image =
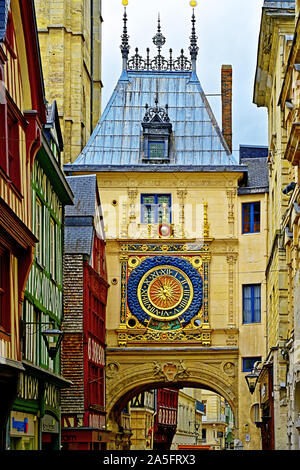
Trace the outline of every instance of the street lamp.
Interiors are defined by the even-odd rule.
[[[53,329],[49,328],[47,329],[42,331],[41,334],[44,340],[49,356],[52,360],[55,358],[60,346],[64,333],[57,329]]]
[[[22,328],[28,328],[27,332],[23,331],[24,337],[27,337],[27,335],[32,335],[40,333],[45,343],[49,357],[53,360],[56,356],[61,344],[64,333],[58,329],[52,328],[53,324],[48,322],[27,322],[21,321]],[[41,332],[42,325],[46,328]],[[32,331],[31,327],[34,327],[34,331]]]
[[[251,373],[247,374],[245,377],[250,393],[252,394],[254,393],[258,378],[259,374],[259,373],[255,368],[253,369],[252,369]]]

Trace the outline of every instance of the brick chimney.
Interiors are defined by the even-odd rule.
[[[222,130],[223,136],[231,152],[232,152],[232,65],[222,65],[221,72],[221,85],[222,107]]]

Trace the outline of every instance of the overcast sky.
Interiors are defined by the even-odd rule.
[[[256,66],[258,40],[263,0],[199,0],[195,10],[199,52],[197,63],[197,74],[203,88],[207,95],[220,93],[220,76],[222,64],[231,64],[233,68],[233,149],[237,152],[240,144],[255,145],[267,145],[267,114],[265,108],[258,108],[253,102],[254,79]],[[182,47],[188,56],[189,37],[191,32],[191,21],[192,9],[189,4],[189,0],[129,0],[127,8],[130,55],[134,54],[135,47],[139,47],[139,53],[145,58],[146,47],[150,47],[152,57],[157,52],[151,38],[156,34],[158,13],[160,13],[162,32],[167,39],[161,53],[167,58],[169,49],[173,48],[173,56],[178,56]],[[121,0],[102,0],[102,15],[104,20],[102,34],[103,43],[102,68],[103,93],[102,98],[102,110],[103,112],[121,74],[121,55],[120,48],[124,8]],[[210,103],[221,128],[221,97],[208,97]]]

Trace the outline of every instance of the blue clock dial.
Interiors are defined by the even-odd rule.
[[[153,257],[143,261],[129,276],[127,288],[127,295],[128,305],[132,314],[136,316],[142,324],[149,327],[149,320],[155,320],[169,322],[173,320],[179,320],[181,326],[185,325],[200,311],[202,304],[202,297],[203,285],[202,278],[198,271],[187,261],[178,257]]]

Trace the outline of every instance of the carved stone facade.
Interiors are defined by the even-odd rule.
[[[206,174],[207,185],[202,188],[203,174],[181,174],[178,180],[171,173],[168,180],[166,174],[137,173],[129,175],[115,172],[108,173],[98,172],[98,178],[106,230],[107,273],[110,286],[107,304],[107,343],[106,390],[108,425],[111,432],[118,434],[118,426],[124,419],[120,412],[131,398],[141,392],[158,387],[178,385],[203,388],[207,387],[222,395],[231,405],[235,418],[234,436],[244,441],[245,448],[260,448],[259,432],[251,420],[250,409],[257,401],[257,397],[249,394],[243,372],[243,358],[263,356],[264,346],[263,340],[265,301],[262,287],[261,310],[261,322],[253,324],[243,324],[243,284],[261,283],[263,279],[265,244],[265,223],[262,219],[261,231],[257,234],[244,236],[241,232],[242,203],[253,200],[251,195],[234,195],[232,212],[236,215],[233,234],[227,220],[219,215],[228,213],[227,190],[237,193],[238,179],[242,174]],[[170,259],[186,261],[202,278],[202,304],[200,310],[187,325],[177,329],[154,329],[147,327],[137,309],[131,308],[128,302],[128,281],[135,272],[139,273],[142,266],[148,266],[155,259],[163,257],[167,263]],[[155,193],[163,187],[172,194],[172,222],[179,230],[166,237],[162,237],[151,226],[152,234],[148,238],[148,225],[141,222],[141,193]],[[183,187],[184,195],[185,239],[181,238],[180,224],[182,220],[182,200],[178,196]],[[136,224],[135,236],[124,238],[122,235],[132,223]],[[250,442],[246,442],[240,430],[247,423],[251,437]],[[260,200],[262,214],[265,209],[265,194],[255,195],[256,200]],[[125,445],[123,439],[127,440],[128,434],[120,437],[119,448]],[[127,218],[123,216],[126,210]]]
[[[187,350],[177,347],[172,349],[171,353],[169,349],[153,348],[150,355],[149,348],[119,348],[118,352],[108,349],[107,354],[107,369],[113,373],[108,372],[107,379],[107,412],[111,420],[109,426],[112,431],[117,411],[123,408],[129,400],[140,392],[151,387],[167,386],[206,387],[220,394],[228,401],[235,413],[236,421],[236,428],[238,428],[238,348],[227,348],[226,354],[219,348],[213,357],[209,348],[203,349],[199,348]],[[185,359],[178,359],[178,355],[183,356]],[[140,359],[136,356],[139,352]]]
[[[127,33],[127,13],[125,8],[121,49],[123,67],[121,76],[114,93],[88,144],[72,165],[65,165],[65,170],[77,174],[96,173],[102,204],[106,235],[107,272],[110,285],[107,304],[107,362],[106,403],[110,430],[116,435],[116,448],[128,446],[128,434],[120,435],[123,409],[130,399],[141,392],[160,387],[185,386],[211,389],[223,396],[231,405],[235,418],[235,437],[242,439],[241,426],[248,425],[251,439],[244,440],[245,449],[260,448],[259,433],[250,416],[251,400],[244,377],[246,370],[243,363],[264,354],[265,296],[262,288],[259,297],[258,317],[253,321],[242,313],[249,310],[244,305],[243,286],[262,285],[266,254],[265,189],[257,188],[254,196],[247,190],[249,171],[231,151],[230,87],[231,73],[226,76],[224,111],[226,115],[226,138],[221,132],[196,74],[197,42],[194,12],[192,16],[192,29],[190,50],[191,60],[188,69],[184,66],[184,55],[179,68],[169,59],[167,65],[159,51],[164,42],[159,23],[155,43],[159,48],[154,67],[148,55],[145,63],[138,53],[129,60],[129,37]],[[245,234],[242,229],[243,204],[252,205],[259,202],[262,216],[258,231]],[[151,116],[146,115],[151,122],[151,129],[144,123],[146,102],[151,110]],[[243,186],[243,195],[237,192]]]
[[[298,419],[294,414],[296,400],[295,395],[299,389],[297,384],[298,348],[296,338],[296,321],[299,311],[293,300],[299,286],[295,283],[298,260],[298,229],[297,202],[299,202],[299,188],[298,151],[299,139],[298,135],[299,91],[298,73],[299,37],[296,33],[299,29],[299,1],[268,2],[264,1],[259,39],[257,67],[254,89],[254,103],[267,109],[269,118],[269,153],[268,157],[269,179],[268,222],[269,227],[266,278],[267,300],[267,352],[256,387],[263,389],[265,376],[272,376],[271,389],[267,400],[261,400],[262,418],[261,428],[263,450],[276,450],[299,449],[299,433],[295,425]],[[295,3],[297,11],[296,26],[295,31]]]

